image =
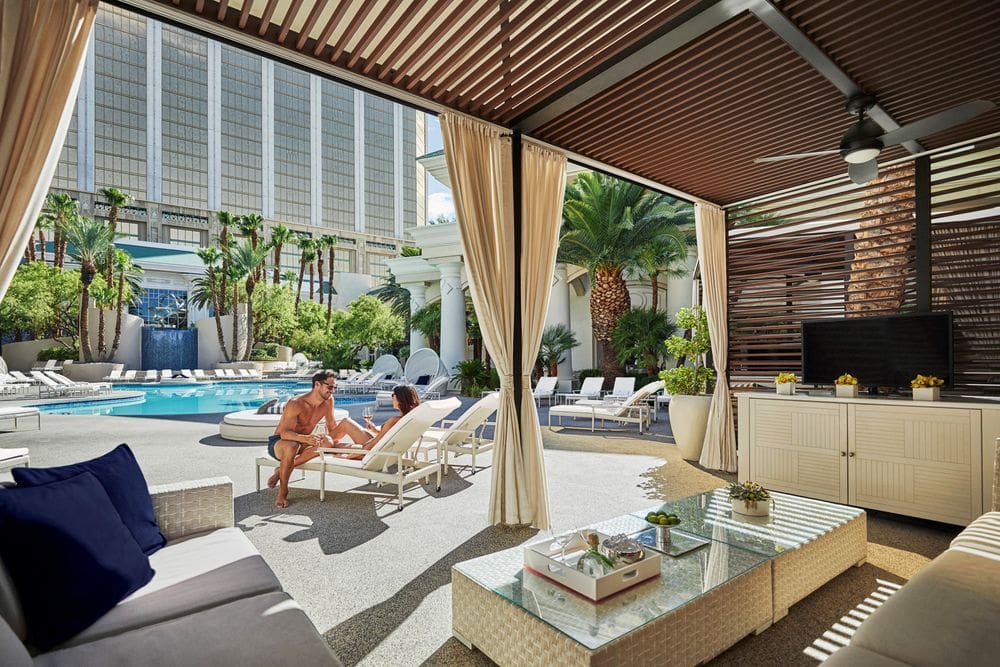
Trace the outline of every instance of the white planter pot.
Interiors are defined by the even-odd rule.
[[[703,395],[694,396],[686,395],[673,395],[669,405],[669,415],[672,432],[679,451],[685,460],[695,461],[700,458],[707,425],[709,411],[711,403],[711,396]]]
[[[122,370],[125,365],[121,363],[107,362],[95,362],[89,363],[78,362],[64,366],[62,374],[73,381],[84,382],[100,382],[110,375],[113,370]]]
[[[795,395],[795,390],[796,384],[791,382],[787,383],[780,383],[776,384],[776,391],[778,395]]]
[[[836,393],[836,397],[841,398],[858,398],[858,385],[835,385]]]
[[[913,400],[924,401],[936,401],[940,400],[940,387],[929,387],[925,388],[915,388],[912,390]]]
[[[748,505],[745,500],[730,499],[733,512],[748,516],[768,516],[771,503],[771,500],[761,501],[757,501],[755,507]]]

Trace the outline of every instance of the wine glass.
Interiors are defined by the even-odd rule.
[[[366,423],[371,422],[373,418],[374,414],[374,410],[372,406],[365,406],[362,411],[362,416]]]
[[[554,529],[550,529],[553,544],[560,548],[560,562],[565,562],[565,557],[566,547],[572,542],[574,538],[579,532],[574,525],[569,531],[558,531]]]

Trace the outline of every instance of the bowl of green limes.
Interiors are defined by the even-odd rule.
[[[681,523],[681,519],[675,514],[662,511],[650,512],[645,516],[646,522],[656,529],[658,542],[668,542],[670,538],[670,532],[672,528],[677,528]]]

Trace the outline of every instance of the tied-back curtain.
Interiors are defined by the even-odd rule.
[[[707,315],[713,360],[717,380],[711,403],[701,457],[699,462],[704,468],[736,472],[737,468],[735,433],[726,371],[728,354],[726,232],[725,213],[718,207],[710,204],[696,203],[695,216],[699,265],[701,269],[704,308]]]
[[[549,516],[541,432],[530,380],[531,373],[537,357],[547,313],[558,246],[566,179],[566,155],[524,141],[522,152],[522,206],[521,269],[522,349],[521,444],[527,490],[531,495],[529,502],[534,511],[533,525],[543,529],[549,527]]]
[[[89,39],[96,14],[97,0],[15,0],[0,2],[0,247],[4,248],[0,261],[0,300],[6,292],[33,231],[58,160],[72,113]]]
[[[492,523],[528,523],[532,520],[523,474],[525,466],[521,453],[521,442],[513,391],[514,234],[511,169],[511,144],[501,128],[460,115],[445,113],[440,116],[440,124],[471,296],[477,313],[485,345],[493,360],[501,380],[500,397],[495,426],[490,509]]]

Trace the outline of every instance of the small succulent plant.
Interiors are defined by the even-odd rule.
[[[728,488],[730,500],[743,500],[747,506],[755,509],[758,502],[766,501],[770,501],[771,497],[769,493],[763,486],[756,482],[751,481],[747,481],[742,483],[730,483]]]

